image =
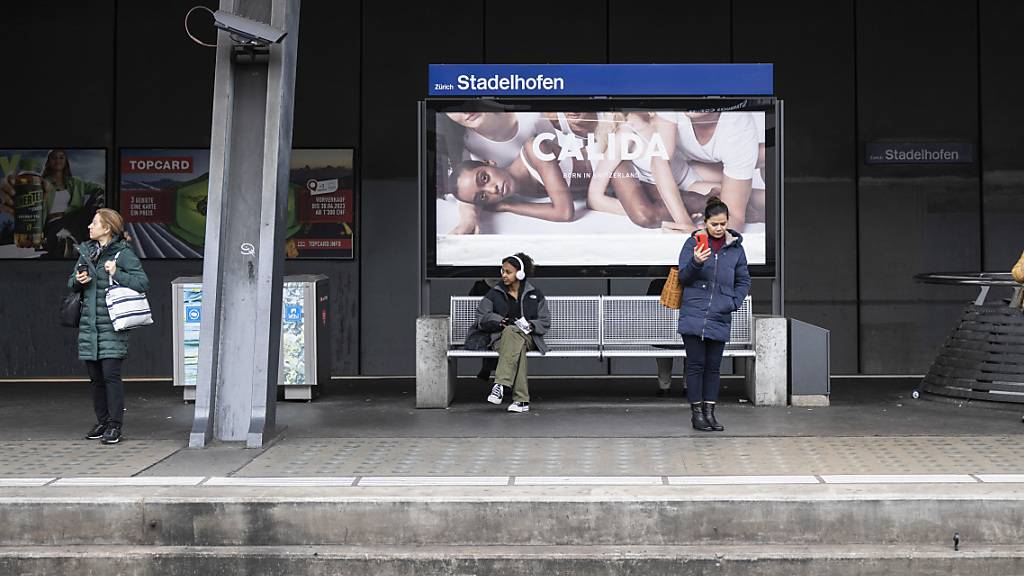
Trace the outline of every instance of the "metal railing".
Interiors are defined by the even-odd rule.
[[[978,273],[926,273],[914,275],[915,280],[924,283],[945,285],[980,286],[979,294],[975,301],[975,306],[984,304],[991,287],[1013,287],[1017,289],[1019,299],[1020,284],[1016,282],[1008,272],[982,272]]]

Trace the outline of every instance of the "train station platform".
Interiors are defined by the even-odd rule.
[[[889,574],[1024,573],[1024,425],[1014,409],[911,399],[917,380],[834,379],[830,408],[766,408],[739,401],[739,382],[727,382],[719,410],[725,433],[692,431],[681,389],[657,398],[654,379],[536,379],[529,414],[513,414],[484,401],[488,386],[466,379],[448,410],[416,410],[413,383],[405,380],[334,380],[314,402],[278,404],[279,434],[262,450],[221,443],[202,450],[186,448],[192,409],[167,382],[128,383],[124,442],[110,447],[80,438],[91,424],[90,396],[86,383],[3,383],[5,433],[0,449],[0,573],[239,574],[496,574],[577,573],[600,574]]]

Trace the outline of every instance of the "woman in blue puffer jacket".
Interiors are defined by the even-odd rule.
[[[683,339],[687,357],[686,370],[687,395],[691,406],[691,421],[694,429],[702,431],[721,431],[725,429],[716,419],[715,408],[720,388],[720,369],[723,352],[731,330],[731,314],[741,306],[749,291],[751,281],[740,234],[726,227],[729,217],[729,207],[717,197],[710,197],[704,211],[704,229],[696,231],[684,244],[679,255],[679,277],[683,287],[683,299],[679,314],[678,331]]]

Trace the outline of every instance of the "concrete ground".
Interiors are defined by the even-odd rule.
[[[404,380],[333,381],[313,403],[279,403],[280,432],[263,450],[227,443],[196,450],[185,447],[193,410],[167,382],[129,383],[124,443],[109,447],[80,438],[93,422],[87,383],[1,383],[0,503],[0,573],[32,575],[293,575],[532,574],[643,575],[716,574],[739,576],[1024,574],[1024,427],[1015,408],[910,399],[915,380],[835,379],[831,408],[762,408],[739,401],[739,382],[730,382],[719,406],[725,433],[693,432],[680,389],[658,399],[654,379],[537,379],[532,381],[531,413],[511,414],[484,401],[488,386],[468,379],[460,384],[456,400],[448,410],[416,410],[414,384]]]
[[[488,477],[515,484],[517,478],[651,477],[670,484],[673,477],[804,475],[819,478],[837,475],[975,475],[1024,474],[1024,428],[1017,408],[911,398],[915,379],[834,379],[830,408],[757,408],[739,398],[740,381],[727,381],[718,411],[726,432],[702,433],[690,429],[683,390],[674,388],[668,398],[656,398],[654,378],[592,379],[536,379],[532,381],[531,413],[511,414],[484,401],[488,386],[471,379],[461,381],[455,400],[448,410],[419,410],[414,407],[415,385],[409,380],[337,380],[327,384],[314,402],[278,402],[279,435],[264,449],[246,449],[238,444],[219,444],[200,450],[186,448],[193,409],[168,382],[128,382],[124,442],[112,447],[81,438],[93,421],[88,383],[0,382],[4,399],[0,409],[5,434],[0,443],[0,478],[145,477],[298,477],[367,479],[381,477]]]

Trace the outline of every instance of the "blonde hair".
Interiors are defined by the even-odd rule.
[[[595,131],[595,140],[598,144],[598,150],[603,151],[608,150],[608,142],[610,137],[618,132],[623,126],[627,124],[631,115],[640,118],[646,123],[650,123],[655,115],[651,112],[641,111],[632,111],[628,112],[600,112],[598,126]]]
[[[101,208],[96,211],[96,214],[104,225],[110,229],[111,235],[115,237],[119,236],[124,237],[127,241],[132,239],[124,233],[124,219],[116,210],[109,208]]]
[[[604,152],[608,147],[608,141],[610,136],[618,131],[619,126],[626,121],[625,113],[617,112],[600,112],[598,115],[599,121],[595,133],[595,140],[598,145],[598,150]]]

